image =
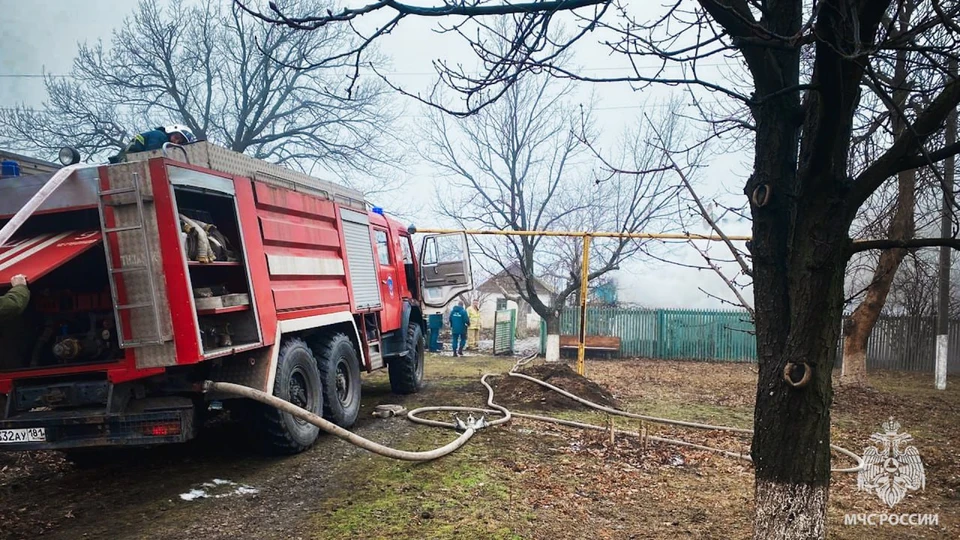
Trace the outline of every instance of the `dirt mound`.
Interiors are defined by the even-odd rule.
[[[495,402],[508,408],[523,407],[541,410],[586,409],[586,406],[556,392],[524,379],[505,375],[495,379],[494,390]],[[540,364],[521,369],[519,372],[538,379],[592,402],[605,406],[619,408],[619,404],[608,389],[591,380],[579,375],[566,364]]]

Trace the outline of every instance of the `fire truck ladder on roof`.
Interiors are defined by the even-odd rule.
[[[145,225],[144,199],[140,190],[139,174],[133,173],[132,186],[105,190],[98,186],[98,206],[101,229],[103,233],[105,248],[110,245],[110,235],[124,232],[141,231],[138,236],[141,243],[142,265],[114,267],[110,249],[104,249],[108,273],[108,279],[113,300],[114,311],[117,323],[117,333],[120,348],[131,348],[164,343],[156,285],[156,281],[152,263],[152,258],[147,239]],[[145,273],[149,293],[147,301],[120,304],[115,277],[119,274],[132,274]],[[128,339],[124,334],[120,312],[136,309],[147,310],[150,315],[148,323],[155,333]],[[104,210],[106,206],[115,207],[136,204],[137,223],[110,227],[106,226]],[[107,202],[106,199],[123,194],[131,194],[133,199],[122,202],[114,200]]]

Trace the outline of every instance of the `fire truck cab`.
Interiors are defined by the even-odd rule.
[[[273,452],[294,453],[312,446],[320,431],[316,427],[260,404],[202,392],[203,380],[234,382],[268,392],[316,413],[347,429],[355,423],[360,409],[360,373],[387,368],[392,390],[400,395],[419,391],[423,383],[425,308],[441,308],[473,286],[466,238],[460,234],[425,236],[417,251],[411,231],[378,208],[369,208],[361,193],[201,141],[187,146],[128,155],[128,162],[108,165],[69,165],[51,174],[5,178],[0,185],[0,293],[17,273],[27,275],[31,298],[23,314],[0,323],[0,451],[148,445],[182,442],[194,438],[211,403],[222,404],[250,430],[252,440]]]

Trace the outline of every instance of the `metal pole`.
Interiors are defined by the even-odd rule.
[[[694,240],[717,241],[750,241],[752,236],[740,235],[731,235],[727,236],[680,233],[629,233],[596,231],[598,232],[544,230],[483,230],[428,228],[421,229],[411,226],[407,229],[410,234],[451,234],[458,233],[470,235],[522,236],[575,237],[583,237],[588,235],[597,238],[619,238],[687,241]],[[879,239],[855,239],[850,242],[854,246],[875,242]]]
[[[582,376],[586,373],[584,363],[585,349],[587,307],[588,284],[589,272],[589,263],[590,235],[583,235],[583,253],[580,290],[580,315],[577,369],[577,373]]]
[[[586,236],[608,238],[652,239],[661,240],[677,240],[681,241],[698,240],[723,241],[724,239],[732,241],[751,241],[751,236],[742,236],[732,235],[724,237],[717,235],[708,235],[681,233],[641,233],[568,231],[546,230],[487,230],[428,228],[411,227],[407,229],[410,234],[439,234],[460,233],[472,235],[519,236],[581,237]]]
[[[937,335],[935,365],[935,388],[943,391],[946,387],[946,381],[949,345],[949,320],[951,248],[943,245],[940,249],[939,266],[939,293],[937,315]],[[955,159],[952,155],[944,160],[944,179],[941,224],[941,237],[946,238],[952,237],[952,213],[953,192],[955,180]],[[945,129],[945,146],[955,145],[957,133],[957,111],[954,107],[948,114]],[[950,58],[948,65],[948,71],[953,78],[957,78],[957,62],[956,58]]]

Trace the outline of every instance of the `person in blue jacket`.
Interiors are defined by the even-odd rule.
[[[454,356],[463,356],[463,350],[466,344],[466,335],[470,322],[469,316],[464,306],[464,301],[459,301],[457,306],[452,309],[449,317],[452,335],[452,347]]]
[[[439,342],[439,334],[443,325],[443,320],[442,322],[443,314],[441,313],[434,314],[431,314],[428,319],[429,325],[428,324],[429,340],[429,352],[441,352],[441,346]]]

